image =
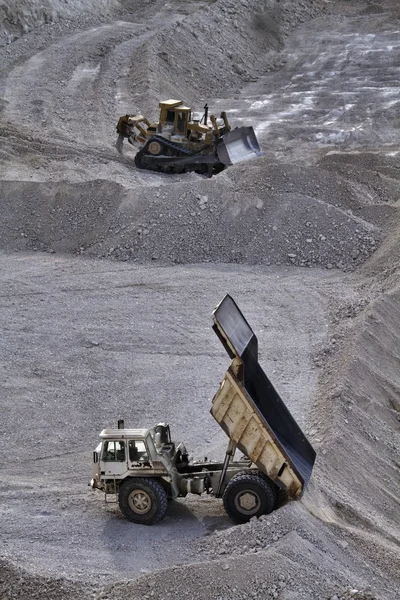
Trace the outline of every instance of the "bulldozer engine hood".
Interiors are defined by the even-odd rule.
[[[231,358],[241,363],[239,379],[253,408],[280,446],[289,463],[305,486],[310,478],[316,455],[315,452],[269,379],[258,362],[258,341],[254,332],[231,296],[226,295],[213,312],[213,328]]]

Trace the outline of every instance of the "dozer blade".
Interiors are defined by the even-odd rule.
[[[292,496],[300,496],[310,478],[316,456],[316,453],[258,362],[258,339],[233,299],[227,294],[213,312],[213,328],[229,355],[234,360],[226,375],[219,391],[214,398],[211,413],[237,447],[256,463],[259,468],[273,480],[277,479],[293,487],[290,491]],[[239,361],[241,366],[238,373],[234,366]],[[239,396],[236,402],[235,394]]]
[[[258,142],[253,127],[249,126],[250,127],[239,127],[223,135],[217,147],[217,151],[218,157],[221,163],[227,166],[234,164],[238,162],[248,160],[263,155]]]

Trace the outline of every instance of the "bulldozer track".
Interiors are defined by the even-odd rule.
[[[157,157],[146,153],[146,150],[152,142],[156,141],[163,146],[173,150],[174,154],[171,154],[171,158],[188,157],[197,157],[201,156],[203,151],[211,147],[210,145],[205,145],[200,152],[195,152],[172,142],[161,136],[155,136],[150,139],[141,150],[139,150],[135,157],[135,165],[139,168],[157,172],[172,173],[179,173],[193,171],[202,174],[211,175],[220,171],[219,164],[216,157],[216,164],[211,164],[206,162],[180,165],[177,162],[177,168],[173,165],[168,165],[156,164],[152,165],[143,161],[142,158],[156,159]],[[210,155],[208,153],[205,157]]]

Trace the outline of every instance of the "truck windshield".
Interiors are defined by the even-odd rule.
[[[103,446],[102,457],[102,461],[116,461],[123,462],[125,459],[125,442],[121,441],[105,441]]]

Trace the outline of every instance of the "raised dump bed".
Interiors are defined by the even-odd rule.
[[[261,367],[258,362],[258,339],[233,299],[227,294],[213,313],[213,328],[233,361],[213,399],[211,413],[234,444],[266,475],[279,486],[286,489],[290,498],[300,497],[310,477],[316,456],[315,452]]]

